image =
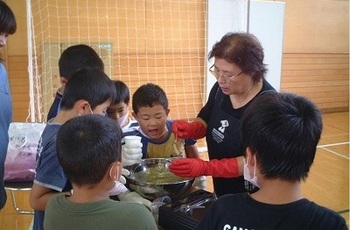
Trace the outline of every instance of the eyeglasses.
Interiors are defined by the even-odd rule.
[[[242,71],[239,73],[235,75],[233,75],[230,73],[222,73],[220,76],[220,71],[217,69],[216,68],[214,64],[209,68],[209,72],[217,79],[221,76],[226,80],[232,80],[236,77],[242,74],[244,72]]]

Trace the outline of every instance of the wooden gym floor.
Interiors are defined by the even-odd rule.
[[[302,186],[302,192],[307,198],[321,205],[336,211],[342,215],[346,220],[349,227],[349,112],[342,112],[340,113],[327,113],[323,115],[323,133],[317,151],[314,163],[311,169],[309,176]],[[9,193],[7,203],[4,208],[0,213],[0,229],[5,230],[27,230],[32,219],[32,215],[20,215],[15,212],[12,203],[12,199]],[[16,200],[20,208],[25,209],[30,209],[28,202],[29,192],[27,191],[16,192]],[[207,190],[212,191],[211,177],[207,177]],[[207,152],[202,152],[200,157],[207,160]],[[198,142],[199,147],[204,146],[203,141]]]

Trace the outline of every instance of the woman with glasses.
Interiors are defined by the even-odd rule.
[[[211,73],[217,80],[212,88],[207,102],[194,121],[190,123],[182,120],[174,121],[172,129],[175,134],[181,138],[189,138],[198,139],[206,137],[209,157],[210,161],[204,161],[198,158],[187,158],[175,160],[170,167],[170,170],[177,175],[185,177],[212,176],[213,178],[214,192],[219,196],[230,193],[241,193],[247,190],[251,191],[255,188],[250,184],[245,185],[243,174],[244,156],[240,136],[239,128],[241,117],[250,102],[258,95],[265,91],[274,90],[272,86],[265,80],[266,66],[263,62],[264,58],[263,48],[258,40],[254,35],[247,33],[228,33],[222,37],[220,41],[215,44],[209,54],[209,60],[214,59],[214,63],[209,69]]]

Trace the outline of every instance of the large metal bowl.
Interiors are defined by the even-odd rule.
[[[193,184],[194,178],[185,178],[179,177],[170,172],[168,167],[171,163],[172,158],[150,158],[146,159],[143,159],[140,163],[124,167],[130,171],[130,175],[126,177],[126,184],[129,189],[135,191],[145,198],[152,200],[159,197],[165,196],[169,196],[172,198],[183,194],[189,190]]]

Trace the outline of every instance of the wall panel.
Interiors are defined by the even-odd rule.
[[[308,96],[326,111],[349,110],[349,2],[348,1],[314,0],[283,0],[286,2],[284,40],[284,50],[282,64],[281,90],[293,92]],[[119,1],[118,7],[106,8],[106,15],[114,14],[117,10],[122,19],[115,21],[116,31],[109,35],[117,37],[120,47],[114,54],[114,60],[115,66],[113,78],[121,78],[130,84],[132,92],[142,83],[151,79],[143,74],[146,65],[153,66],[151,77],[154,72],[163,73],[157,76],[156,81],[163,85],[165,76],[170,86],[166,88],[173,111],[182,109],[181,105],[187,97],[197,97],[188,107],[189,117],[193,117],[194,111],[193,107],[200,108],[203,89],[197,84],[203,81],[204,62],[206,57],[204,50],[194,47],[192,43],[188,43],[187,53],[182,53],[183,58],[179,58],[176,53],[159,55],[154,39],[167,39],[169,47],[182,44],[179,40],[179,36],[170,35],[163,38],[156,37],[159,23],[153,24],[151,36],[146,39],[136,39],[147,35],[143,24],[139,20],[145,18],[151,23],[153,16],[143,14],[141,8],[157,9],[159,2],[154,2],[154,5],[146,4],[147,1],[139,1],[135,6],[136,1]],[[29,92],[29,85],[27,69],[27,49],[26,12],[24,0],[6,0],[16,15],[18,24],[17,33],[9,37],[5,59],[7,64],[14,103],[14,121],[25,121],[28,115]],[[141,54],[136,59],[133,50],[122,49],[128,43],[134,45],[135,50],[141,51],[143,47],[152,47],[147,53]],[[171,6],[165,4],[166,12],[170,14],[171,7],[177,11],[172,13],[181,17],[182,6],[177,5],[173,2]],[[204,5],[192,3],[191,8],[194,15],[204,10]],[[192,19],[187,18],[191,15],[183,15],[183,29],[188,27],[187,21],[199,28]],[[126,40],[124,34],[133,32],[126,30],[130,26],[140,28],[131,34],[135,38]],[[82,29],[81,33],[91,34],[93,42],[95,35],[105,31],[89,31]],[[204,32],[192,32],[191,37],[197,37],[204,40]],[[68,1],[81,7],[87,7],[82,0]],[[92,4],[98,4],[102,6],[113,1],[92,1]],[[57,30],[66,42],[72,38],[64,37],[70,35]],[[59,22],[50,20],[43,21],[53,26]],[[162,14],[163,19],[169,18],[167,14]],[[191,87],[192,93],[184,94]],[[195,53],[194,58],[190,57],[189,53]],[[189,65],[196,66],[195,68],[185,67]],[[131,20],[126,20],[127,13]],[[187,68],[178,69],[180,65]],[[193,79],[188,80],[189,73]],[[127,10],[128,5],[133,9]],[[55,11],[55,7],[49,10]],[[182,83],[187,87],[181,87]],[[135,80],[137,76],[140,80]],[[168,67],[171,64],[173,68]]]
[[[26,55],[12,55],[14,56],[9,55],[6,59],[7,64],[8,72],[13,103],[13,121],[25,121],[28,115],[29,101],[29,85],[28,70],[27,72],[28,66],[28,59]]]
[[[341,54],[323,53],[319,54],[291,53],[284,53],[283,59],[281,90],[287,92],[292,92],[306,96],[316,103],[322,110],[330,112],[331,111],[345,111],[349,109],[349,54]]]

